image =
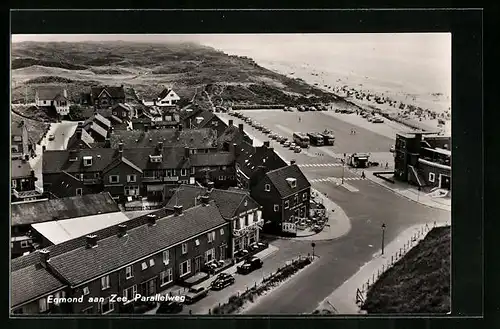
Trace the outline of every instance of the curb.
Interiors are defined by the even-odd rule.
[[[422,203],[407,196],[399,193],[395,191],[389,187],[377,181],[372,179],[367,179],[369,180],[380,186],[381,186],[389,190],[393,193],[409,200],[419,204],[423,206],[428,207],[433,209],[437,209],[446,211],[451,212],[451,209],[445,209],[442,207],[437,206],[433,206],[426,204]]]

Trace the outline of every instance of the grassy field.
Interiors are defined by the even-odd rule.
[[[176,43],[154,44],[117,42],[109,43],[47,43],[26,42],[12,44],[12,101],[23,100],[27,94],[28,101],[33,101],[36,88],[44,84],[60,85],[68,89],[69,97],[76,101],[80,92],[89,91],[91,86],[100,84],[123,85],[134,89],[140,99],[146,99],[157,95],[165,86],[174,88],[181,97],[192,98],[197,90],[202,91],[205,87],[214,85],[223,86],[221,96],[225,102],[240,102],[268,104],[279,103],[303,103],[335,100],[334,95],[307,84],[302,80],[287,77],[257,65],[253,60],[245,57],[231,56],[212,48],[190,43]]]
[[[370,313],[446,313],[450,311],[450,267],[451,231],[449,226],[435,228],[429,232],[425,238],[390,269],[384,273],[368,292],[367,297],[362,309]]]

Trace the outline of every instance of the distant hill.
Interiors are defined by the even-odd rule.
[[[421,241],[391,268],[384,273],[368,292],[366,300],[362,308],[369,313],[383,313],[387,314],[396,313],[439,313],[444,314],[450,311],[450,287],[451,283],[450,268],[451,231],[449,226],[432,229],[425,238]]]
[[[66,85],[71,85],[70,89],[78,91],[88,91],[89,81],[98,84],[124,85],[135,89],[140,98],[147,98],[155,96],[166,86],[173,87],[182,97],[194,97],[196,88],[204,88],[208,85],[216,85],[223,86],[221,96],[224,101],[256,103],[280,103],[291,104],[302,102],[335,101],[335,95],[309,85],[302,80],[289,78],[260,66],[248,57],[231,56],[212,48],[192,43],[175,43],[155,44],[122,42],[50,43],[24,42],[12,44],[12,76],[18,87],[29,82],[31,88],[36,88],[36,84],[51,83],[60,83]]]

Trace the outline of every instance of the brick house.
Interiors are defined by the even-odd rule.
[[[206,202],[190,209],[183,211],[182,207],[175,207],[175,213],[166,217],[158,217],[154,214],[132,220],[125,225],[113,226],[86,236],[85,239],[77,239],[13,260],[12,267],[13,286],[11,310],[15,313],[39,313],[45,310],[35,306],[46,304],[46,296],[62,290],[68,298],[84,296],[84,302],[60,305],[60,310],[64,313],[106,314],[111,313],[132,313],[133,305],[140,302],[134,300],[129,303],[110,303],[109,299],[112,293],[130,298],[137,292],[147,297],[164,291],[175,284],[181,284],[203,270],[205,264],[213,260],[227,258],[227,247],[230,237],[229,226],[213,202]],[[35,268],[43,269],[44,278],[35,277],[33,272]],[[102,297],[104,301],[88,303],[88,296]],[[35,284],[21,288],[24,280],[30,280]]]
[[[32,224],[40,223],[57,220],[62,220],[71,218],[95,215],[99,213],[103,214],[120,211],[117,205],[108,193],[94,194],[49,200],[43,199],[30,202],[14,203],[11,204],[11,254],[12,258],[18,257],[27,252],[34,251],[33,241],[33,237],[30,233]]]
[[[394,178],[398,180],[407,182],[425,189],[439,188],[449,190],[451,189],[451,138],[448,136],[440,136],[430,133],[397,133],[394,154],[395,169]]]
[[[230,257],[233,258],[237,251],[245,249],[250,245],[254,243],[259,242],[260,238],[259,234],[264,222],[260,205],[251,197],[249,191],[239,190],[231,190],[215,189],[213,183],[206,188],[198,186],[186,185],[181,185],[170,199],[166,201],[166,208],[172,209],[177,205],[181,205],[185,209],[189,209],[200,204],[203,197],[207,197],[211,201],[213,200],[220,211],[223,218],[229,222],[232,234],[229,246]]]
[[[11,202],[29,201],[38,199],[43,197],[43,190],[34,183],[39,179],[35,175],[35,173],[27,159],[28,155],[23,159],[11,160]]]
[[[254,176],[253,174],[250,184],[251,197],[259,203],[262,207],[262,215],[265,220],[264,231],[269,232],[285,234],[292,234],[296,231],[295,226],[298,221],[309,216],[311,185],[298,166],[293,162],[288,166],[267,172],[260,166]]]
[[[92,87],[90,96],[93,104],[95,108],[106,108],[111,107],[119,103],[125,103],[125,93],[123,85],[119,86],[106,86]]]

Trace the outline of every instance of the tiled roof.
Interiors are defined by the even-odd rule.
[[[210,200],[213,200],[219,209],[223,218],[230,219],[234,217],[240,205],[246,200],[248,209],[254,209],[259,207],[256,201],[252,199],[247,191],[241,190],[237,191],[231,190],[213,189],[208,195],[210,196]],[[203,195],[207,194],[207,189],[203,187],[182,184],[176,191],[165,207],[172,207],[177,204],[182,205],[185,210],[200,204],[202,202],[198,198]]]
[[[226,166],[234,164],[235,159],[233,154],[229,152],[218,152],[216,153],[197,153],[191,155],[191,162],[192,166]]]
[[[88,133],[85,129],[82,129],[81,141],[87,145],[87,146],[91,147],[92,145],[95,141],[94,140]],[[76,134],[76,129],[75,132],[70,138],[68,141],[67,145],[67,149],[69,149],[75,146],[75,143],[79,143],[78,142]]]
[[[93,194],[56,199],[23,203],[11,204],[11,225],[23,225],[51,221],[55,218],[61,220],[66,219],[120,211],[118,206],[109,193],[101,193],[97,194]]]
[[[102,214],[98,214],[87,216],[47,222],[32,224],[32,228],[38,232],[53,244],[59,244],[94,232],[110,226],[121,224],[130,220],[125,214],[120,211]]]
[[[152,147],[145,148],[124,149],[123,156],[142,170],[149,169],[162,169],[185,168],[190,167],[190,160],[185,158],[185,149],[177,147],[164,147],[162,151],[162,162],[156,163],[151,163],[149,156],[158,154],[157,148]]]
[[[189,129],[189,121],[191,121],[191,128],[205,128],[205,125],[216,115],[212,112],[208,111],[201,111],[196,114],[197,115],[190,116],[186,121],[185,119],[186,125]],[[197,119],[197,118],[201,118],[202,119],[198,124]],[[206,127],[207,128],[212,128],[210,127]]]
[[[90,149],[80,149],[72,153],[68,150],[57,150],[45,151],[42,158],[43,164],[42,162],[43,173],[58,173],[62,171],[66,171],[71,173],[90,172],[101,171],[107,167],[118,153],[118,151],[110,148],[94,148]],[[92,166],[86,167],[83,164],[83,156],[92,156]],[[70,158],[77,158],[77,161],[69,161]]]
[[[173,89],[168,88],[164,88],[166,89],[163,89],[161,93],[158,95],[158,99],[162,99],[166,97],[172,90]]]
[[[111,125],[111,122],[102,115],[98,113],[94,115],[94,121],[98,121],[102,123],[108,127],[112,126]]]
[[[147,132],[136,130],[131,131],[123,130],[113,132],[110,137],[111,143],[111,147],[116,148],[119,142],[123,141],[125,148],[156,146],[159,141],[163,141],[165,146],[172,146],[196,148],[207,148],[214,147],[216,142],[216,133],[210,129],[186,129],[179,132],[177,129],[161,129],[157,130],[150,130]]]
[[[34,264],[29,266],[12,271],[11,276],[11,282],[12,286],[11,293],[11,305],[13,307],[49,293],[57,289],[62,288],[66,285],[58,280],[39,264]],[[38,252],[34,252],[34,256],[38,257]]]
[[[77,285],[88,280],[94,279],[104,274],[136,261],[141,258],[181,242],[194,236],[208,231],[226,223],[215,204],[211,203],[207,206],[198,206],[184,211],[181,216],[171,216],[158,220],[154,226],[145,225],[129,230],[127,236],[121,238],[115,235],[99,240],[96,248],[81,247],[69,252],[51,258],[50,265],[72,285]]]
[[[311,186],[309,182],[300,169],[297,165],[290,165],[285,167],[271,171],[267,172],[267,176],[283,198],[295,193],[301,190]],[[296,187],[292,188],[286,180],[288,178],[296,178]]]
[[[47,86],[43,87],[39,87],[37,90],[39,99],[42,100],[54,100],[58,95],[63,96],[63,91],[64,90],[59,87],[51,86]]]
[[[252,142],[252,141],[248,135],[244,132],[242,134],[239,130],[239,127],[232,125],[234,126],[228,126],[222,134],[218,137],[218,141],[217,141],[219,146],[223,146],[224,143],[230,143],[228,144],[234,143],[239,144],[245,141],[248,142]]]
[[[138,167],[133,163],[122,155],[123,156],[119,156],[113,160],[110,164],[105,170],[105,172],[106,172],[113,168],[122,162],[139,172],[142,173],[142,169]]]
[[[104,88],[108,94],[113,98],[117,98],[122,99],[120,98],[125,98],[125,93],[123,87],[113,86],[101,86],[99,87],[93,87],[91,88],[92,98],[95,99],[99,96],[101,92],[102,92]]]
[[[105,138],[106,138],[108,134],[107,130],[106,130],[100,126],[95,122],[92,122],[90,126],[90,129],[97,133],[101,136]]]
[[[245,142],[242,142],[237,147],[238,155],[237,159],[240,169],[247,177],[251,177],[252,173],[260,166],[265,166],[267,172],[268,171],[275,170],[287,166],[287,163],[273,150],[262,147],[256,148],[252,146]]]
[[[16,160],[11,160],[11,177],[14,178],[18,178],[23,177],[30,176],[32,168],[29,162],[28,161]]]

